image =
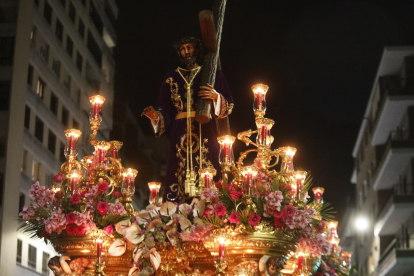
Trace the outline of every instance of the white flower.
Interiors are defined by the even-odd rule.
[[[125,231],[131,226],[131,223],[129,219],[121,221],[119,223],[115,224],[115,228],[118,233],[124,235]]]
[[[120,239],[116,239],[110,247],[108,251],[109,255],[112,256],[121,256],[126,250],[126,243],[125,241]]]
[[[177,210],[177,206],[173,203],[168,201],[164,203],[163,203],[160,209],[160,211],[161,215],[166,216],[172,216]]]
[[[134,252],[133,255],[134,262],[136,263],[139,261],[141,254],[142,256],[143,251],[143,250],[144,249],[140,248],[137,247]]]
[[[204,213],[205,208],[205,204],[206,200],[202,200],[198,201],[195,205],[193,213],[194,217],[202,217]]]
[[[154,251],[150,253],[150,258],[151,262],[153,265],[156,271],[160,265],[161,259],[161,257],[157,251]]]
[[[132,226],[125,231],[125,233],[124,237],[130,242],[134,244],[137,244],[143,241],[145,237],[144,234],[140,234],[141,229],[140,228],[138,225],[134,224]]]
[[[162,223],[161,219],[158,218],[150,222],[147,228],[149,231],[153,232],[155,229],[156,228],[161,226],[162,224]]]
[[[187,217],[189,210],[191,210],[192,209],[190,205],[186,203],[183,203],[185,204],[181,204],[179,207],[179,210],[183,216]]]

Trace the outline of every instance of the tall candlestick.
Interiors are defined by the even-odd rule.
[[[224,253],[225,249],[224,244],[224,238],[220,238],[219,241],[219,259],[220,257],[224,258]]]
[[[69,140],[69,147],[70,151],[74,151],[75,149],[75,142],[76,138],[75,140],[75,135],[71,134]]]
[[[224,145],[223,151],[224,149],[224,156],[225,162],[228,162],[229,154],[229,145],[230,144],[226,143]]]
[[[267,136],[267,130],[268,132],[267,126],[263,124],[262,126],[261,135],[261,140],[263,146],[266,142]]]
[[[205,172],[204,177],[205,188],[210,188],[210,176],[207,172],[206,174]]]
[[[303,266],[303,253],[301,252],[299,252],[298,257],[298,270],[302,270]]]
[[[94,117],[100,116],[99,115],[100,107],[100,103],[97,101],[95,101],[94,106]]]
[[[71,177],[71,188],[72,192],[76,191],[79,181],[79,177],[78,177],[77,173],[73,173]]]
[[[257,104],[259,108],[260,109],[263,103],[263,94],[260,92],[258,92],[257,95]]]
[[[97,255],[98,261],[102,256],[102,240],[99,239],[96,241],[97,245]]]

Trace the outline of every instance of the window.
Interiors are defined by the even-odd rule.
[[[85,33],[85,26],[82,20],[79,17],[78,24],[78,31],[80,35],[82,38],[83,39],[84,39]]]
[[[67,36],[66,50],[67,52],[70,56],[71,58],[73,55],[73,42],[69,36]]]
[[[9,109],[10,95],[10,81],[0,81],[0,111]]]
[[[64,88],[65,86],[66,88],[70,93],[71,87],[71,77],[72,76],[68,75],[66,80],[63,81]]]
[[[25,113],[24,124],[25,128],[29,130],[30,128],[30,123],[31,109],[26,105],[25,109]]]
[[[78,89],[76,95],[76,101],[79,106],[81,105],[81,91],[82,90]]]
[[[39,162],[37,166],[36,177],[37,181],[41,182],[42,178],[41,179],[42,174],[41,176],[42,170],[42,164],[40,163]]]
[[[32,88],[33,82],[33,77],[34,69],[32,65],[29,65],[28,71],[28,75],[27,82]]]
[[[49,45],[45,44],[47,45],[42,46],[40,49],[40,53],[43,58],[47,63],[49,59],[49,47],[50,49]]]
[[[102,62],[102,52],[100,48],[97,43],[93,37],[92,33],[89,30],[88,33],[87,46],[96,61],[99,65],[101,68]]]
[[[102,37],[103,34],[103,23],[99,14],[93,3],[94,2],[90,2],[90,4],[89,15],[96,27],[96,28]]]
[[[74,119],[73,118],[73,123],[72,128],[75,129],[79,129],[79,123]]]
[[[50,110],[56,115],[57,115],[58,107],[58,99],[53,92],[52,94],[51,92],[50,106]]]
[[[50,256],[48,253],[44,252],[43,251],[42,266],[42,273],[45,275],[49,275],[49,270],[48,263]]]
[[[39,97],[43,99],[44,97],[45,90],[46,84],[43,80],[39,78],[38,81],[36,93]]]
[[[56,28],[55,33],[59,40],[62,41],[63,35],[63,26],[59,19],[56,19]]]
[[[36,262],[37,252],[37,248],[29,244],[28,259],[28,266],[33,269],[36,269]]]
[[[69,117],[69,112],[64,106],[62,109],[62,122],[65,127],[68,127]]]
[[[69,9],[69,16],[71,19],[74,24],[75,22],[76,10],[72,2],[70,2]]]
[[[23,208],[25,204],[25,195],[22,193],[20,193],[19,200],[19,213],[23,211]]]
[[[64,155],[65,144],[61,142],[60,144],[60,148],[59,152],[60,154],[59,153],[60,157],[59,158],[61,162],[66,162],[65,153]]]
[[[51,153],[55,154],[56,146],[56,135],[50,130],[49,129],[48,140],[48,149]]]
[[[30,36],[30,46],[33,47],[35,46],[36,42],[37,27],[36,29],[35,25],[32,29]]]
[[[16,262],[19,264],[21,264],[22,260],[22,240],[18,239],[17,242],[17,247]]]
[[[55,59],[53,59],[52,69],[58,78],[58,79],[60,78],[60,74],[61,62],[59,60]]]
[[[52,9],[49,3],[47,2],[49,1],[45,1],[44,8],[44,13],[43,15],[46,20],[49,24],[50,25],[51,25],[52,13]]]
[[[14,41],[14,37],[0,37],[0,65],[11,65],[12,63],[13,57]]]
[[[52,174],[46,174],[46,179],[45,184],[46,188],[50,189],[53,183],[53,179],[54,175]]]
[[[36,115],[35,126],[35,137],[41,142],[43,142],[43,138],[44,124]]]
[[[23,150],[23,156],[22,167],[22,171],[23,173],[27,173],[27,168],[28,154],[27,150]]]
[[[76,64],[79,70],[82,72],[82,68],[83,58],[82,56],[78,51],[77,54]]]

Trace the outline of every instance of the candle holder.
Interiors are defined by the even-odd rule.
[[[64,150],[65,157],[67,157],[69,155],[75,156],[76,157],[78,153],[78,140],[81,135],[82,132],[80,130],[74,129],[67,129],[66,131],[65,129],[66,142]]]
[[[148,184],[150,191],[150,198],[149,202],[150,204],[158,206],[159,204],[159,199],[158,201],[159,194],[159,190],[161,186],[162,183],[160,182],[149,182]]]
[[[320,187],[314,187],[312,190],[314,194],[315,200],[316,203],[319,204],[323,204],[323,200],[324,188]]]
[[[105,160],[106,161],[107,160],[106,155],[107,151],[109,150],[111,146],[109,142],[101,141],[96,141],[95,146],[94,144],[95,150],[94,154],[95,158],[94,162],[95,168],[95,170],[106,170],[107,168]]]
[[[224,187],[227,185],[228,179],[228,175],[231,171],[232,166],[234,163],[234,158],[232,146],[235,140],[235,137],[230,135],[225,135],[217,138],[218,141],[220,145],[219,160],[219,162],[222,168],[222,184]]]
[[[296,193],[295,197],[298,204],[302,203],[303,204],[305,200],[305,198],[303,198],[303,190],[304,182],[306,178],[307,172],[305,171],[295,171],[294,173],[296,181]]]
[[[274,120],[266,118],[261,117],[256,119],[256,123],[258,134],[256,138],[256,143],[258,147],[265,147],[270,148],[271,145],[274,139],[273,136],[270,135],[270,131],[274,124]]]
[[[281,168],[281,172],[285,174],[292,174],[294,170],[293,162],[293,158],[296,152],[296,148],[292,147],[279,147],[279,151],[282,158]]]
[[[338,238],[337,231],[337,229],[338,221],[331,221],[327,224],[328,230],[328,237],[331,238]]]
[[[255,84],[257,85],[253,85],[251,89],[253,90],[254,96],[254,100],[253,109],[255,113],[256,116],[263,117],[266,111],[266,94],[269,88],[267,85],[261,84]]]
[[[81,179],[81,173],[78,171],[75,170],[71,172],[68,177],[70,190],[73,194],[76,193]]]
[[[121,160],[119,157],[119,152],[122,147],[123,143],[118,141],[109,141],[110,147],[108,151],[109,155],[107,158],[108,162],[106,163],[111,175],[116,183],[121,183],[122,179],[123,168],[122,165]]]
[[[94,144],[95,139],[98,129],[99,131],[99,126],[102,120],[102,106],[105,101],[105,97],[99,95],[95,95],[95,96],[88,97],[91,105],[91,109],[89,119],[91,126],[91,128],[93,132],[90,137],[91,137],[90,141],[93,146]]]
[[[206,188],[211,188],[211,185],[213,185],[213,178],[216,174],[216,169],[215,171],[214,167],[210,167],[201,169],[198,171],[199,175],[199,191],[201,192]]]
[[[121,187],[121,191],[123,195],[123,201],[125,204],[125,208],[128,214],[129,215],[133,215],[134,211],[134,209],[132,205],[132,198],[134,195],[135,191],[135,187],[134,180],[138,173],[138,170],[132,169],[128,168],[130,169],[124,169],[123,175],[123,179]]]

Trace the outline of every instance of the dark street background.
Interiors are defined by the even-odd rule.
[[[299,149],[294,159],[294,167],[312,171],[315,186],[321,186],[326,188],[324,199],[332,203],[338,213],[338,220],[345,210],[347,197],[355,201],[355,190],[350,180],[354,164],[351,154],[361,122],[384,46],[414,45],[414,1],[265,1],[229,0],[226,7],[220,56],[223,70],[233,94],[235,107],[230,119],[233,136],[241,131],[255,128],[252,106],[253,96],[250,87],[259,82],[270,86],[267,96],[268,111],[266,117],[276,120],[271,134],[275,137],[273,148],[281,146],[293,146]],[[148,118],[139,117],[143,109],[150,105],[155,105],[161,80],[164,74],[178,67],[178,58],[172,47],[173,42],[184,36],[201,37],[197,13],[204,9],[212,9],[212,0],[154,0],[150,1],[122,0],[117,2],[119,9],[119,17],[116,28],[118,39],[115,55],[116,60],[115,93],[116,101],[128,102],[146,133],[152,133]],[[236,151],[245,150],[245,146],[240,141],[235,144]]]

